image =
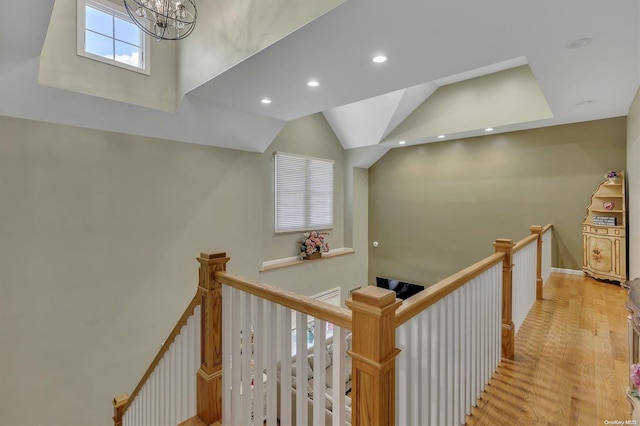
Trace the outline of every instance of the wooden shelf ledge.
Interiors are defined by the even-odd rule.
[[[298,256],[273,260],[263,262],[262,268],[259,271],[260,273],[283,268],[325,260],[339,256],[356,253],[353,248],[343,247],[344,248],[333,249],[326,253],[323,253],[321,258],[313,260],[301,260]]]

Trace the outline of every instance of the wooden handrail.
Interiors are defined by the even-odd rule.
[[[201,301],[200,295],[200,291],[198,290],[188,306],[167,338],[136,387],[127,401],[121,408],[121,413],[124,414],[132,403],[161,360],[175,339],[180,333],[181,328],[187,323],[188,318],[194,314],[195,307],[199,305]]]
[[[346,329],[352,330],[352,314],[350,310],[321,301],[316,300],[287,290],[282,289],[263,283],[255,281],[236,275],[221,271],[217,271],[215,274],[215,279],[224,284],[292,309],[304,313]]]
[[[542,232],[543,233],[552,228],[553,226],[552,224],[548,224],[544,226],[543,225]]]
[[[429,287],[404,301],[402,306],[396,311],[395,322],[396,327],[406,322],[424,310],[460,287],[469,281],[502,261],[505,257],[504,253],[496,253],[446,278],[434,285]]]
[[[538,237],[536,234],[532,234],[524,238],[515,244],[513,248],[513,254],[514,254],[532,242],[538,239]]]

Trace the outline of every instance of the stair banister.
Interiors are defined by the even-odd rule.
[[[533,225],[529,228],[532,235],[537,235],[537,254],[536,277],[536,300],[542,300],[543,296],[543,288],[542,269],[543,247],[543,242],[542,237],[543,231],[543,227],[539,225]]]
[[[352,299],[346,301],[347,306],[352,310],[353,320],[353,348],[348,352],[352,359],[352,398],[353,403],[352,416],[352,424],[356,426],[366,425],[383,426],[395,424],[395,359],[400,351],[395,344],[395,312],[403,302],[395,297],[395,292],[372,286],[353,292]]]
[[[515,327],[512,318],[512,281],[513,259],[513,250],[515,245],[511,239],[497,239],[494,243],[496,253],[504,253],[505,257],[503,261],[503,271],[502,310],[502,357],[508,359],[514,359]]]
[[[205,424],[209,425],[222,419],[222,300],[221,283],[216,280],[215,273],[219,271],[226,271],[226,265],[230,259],[224,252],[216,253],[202,253],[197,259],[200,264],[199,275],[199,288],[201,296],[202,313],[201,318],[201,365],[197,375],[197,415]]]

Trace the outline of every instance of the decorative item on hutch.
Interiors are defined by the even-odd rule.
[[[311,260],[321,258],[322,252],[328,252],[329,248],[328,243],[324,240],[328,233],[324,232],[311,231],[303,234],[302,238],[296,241],[299,245],[300,249],[300,257],[304,260]]]
[[[583,270],[585,274],[597,279],[616,281],[622,283],[627,280],[626,265],[626,221],[624,171],[609,171],[603,176],[607,179],[601,183],[591,197],[591,201],[587,209],[587,214],[583,222]]]
[[[605,176],[609,181],[610,184],[619,184],[621,179],[621,172],[613,171],[608,171],[606,175]]]

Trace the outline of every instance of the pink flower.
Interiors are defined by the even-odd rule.
[[[633,364],[632,367],[632,372],[630,376],[632,382],[636,388],[640,387],[640,364]]]

